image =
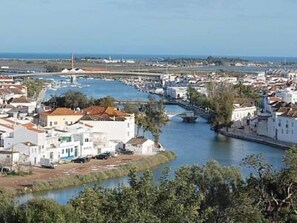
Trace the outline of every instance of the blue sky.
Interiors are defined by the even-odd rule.
[[[104,54],[108,53],[139,54],[205,55],[254,56],[297,56],[297,0],[1,0],[0,22],[1,26],[0,37],[0,52],[28,52],[51,53],[93,53]]]

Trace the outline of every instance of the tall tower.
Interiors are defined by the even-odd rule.
[[[74,57],[72,52],[72,56],[71,61],[72,67],[71,67],[73,70],[74,66]]]

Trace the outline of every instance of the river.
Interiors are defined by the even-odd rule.
[[[281,168],[283,165],[281,161],[284,154],[284,151],[272,147],[251,142],[227,137],[217,134],[210,130],[210,127],[206,121],[200,118],[194,123],[183,123],[179,117],[173,117],[169,122],[162,130],[160,141],[166,149],[174,151],[177,155],[177,159],[169,163],[161,165],[153,170],[154,176],[156,181],[160,178],[162,171],[165,166],[169,166],[171,170],[171,177],[175,170],[183,165],[192,164],[197,164],[202,165],[211,160],[216,160],[222,165],[228,166],[232,164],[241,168],[244,177],[251,171],[240,166],[241,160],[248,155],[262,153],[265,159],[269,161],[275,169]],[[62,88],[54,91],[57,95],[68,90],[66,89],[80,90],[89,96],[98,97],[102,97],[110,95],[118,99],[137,99],[141,100],[146,99],[148,95],[144,92],[140,92],[133,87],[125,85],[117,81],[106,81],[94,79],[78,79],[78,82],[84,85],[88,85],[88,87],[79,88],[71,87]],[[22,203],[34,197],[40,196],[55,200],[62,204],[66,204],[68,200],[75,196],[86,187],[90,186],[99,185],[103,187],[114,187],[122,183],[127,183],[127,177],[107,180],[103,182],[93,183],[57,190],[40,193],[26,194],[19,197],[18,201]],[[184,111],[180,106],[171,105],[166,107],[167,111],[173,113],[181,113]],[[48,98],[54,92],[49,91],[45,94]]]

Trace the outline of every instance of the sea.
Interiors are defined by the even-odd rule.
[[[83,53],[76,53],[73,55],[77,58],[93,57],[100,58],[108,58],[110,57],[114,59],[128,59],[141,60],[154,59],[173,58],[171,59],[178,58],[192,58],[205,59],[210,55],[155,55],[133,54],[98,54],[94,53],[89,54]],[[70,59],[72,54],[70,53],[0,53],[0,59]],[[286,57],[274,56],[276,57],[268,56],[243,56],[237,55],[233,56],[219,55],[214,55],[214,57],[238,58],[239,58],[251,61],[262,62],[297,62],[297,57]]]

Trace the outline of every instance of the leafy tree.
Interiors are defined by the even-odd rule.
[[[144,122],[144,116],[140,111],[140,104],[136,104],[128,102],[123,104],[123,110],[128,113],[134,114],[135,118],[135,123],[137,127],[136,131],[136,135],[139,136],[140,130],[145,125]]]
[[[13,200],[13,196],[3,192],[0,192],[0,222],[6,223],[15,222],[17,221],[16,212],[16,206]]]
[[[252,173],[243,181],[239,168],[233,167],[220,166],[217,161],[210,161],[202,166],[198,165],[184,166],[178,169],[173,178],[168,177],[169,170],[165,168],[159,184],[153,183],[152,171],[145,171],[142,175],[137,174],[135,169],[130,170],[128,186],[123,185],[110,189],[105,189],[98,187],[88,188],[83,191],[75,198],[71,199],[68,205],[62,206],[53,201],[44,199],[35,199],[25,204],[18,206],[14,203],[12,197],[0,192],[0,222],[12,223],[17,222],[63,222],[131,223],[160,223],[164,222],[177,223],[183,222],[192,223],[201,223],[224,222],[236,223],[261,222],[265,223],[272,222],[297,222],[297,149],[288,150],[284,158],[285,167],[276,171],[259,155],[248,156],[243,160],[242,164],[252,168]]]
[[[235,93],[233,89],[230,85],[224,83],[216,86],[214,84],[210,84],[209,86],[210,100],[210,107],[213,112],[211,118],[211,122],[215,131],[216,131],[222,127],[229,127],[231,124],[231,119],[233,110],[233,106],[235,95]]]
[[[28,97],[33,98],[35,98],[36,99],[38,95],[41,91],[43,87],[44,83],[44,80],[36,79],[28,79],[24,80],[24,82],[25,86],[26,84]]]
[[[234,86],[234,90],[235,89],[237,93],[237,97],[242,98],[247,98],[252,99],[256,102],[258,102],[260,98],[260,96],[259,94],[254,87],[247,85],[245,85],[240,82],[240,83]]]
[[[106,97],[98,99],[99,100],[95,103],[98,104],[99,106],[106,107],[115,107],[115,99],[113,97],[109,96]]]
[[[45,67],[45,71],[48,72],[60,72],[61,70],[58,66],[54,65],[46,65]]]
[[[198,93],[196,89],[190,86],[187,88],[187,98],[188,98],[191,105],[193,104],[194,100],[198,97]]]
[[[59,223],[78,222],[76,221],[77,219],[76,214],[70,206],[66,206],[64,207],[58,204],[54,201],[46,199],[37,198],[32,200],[25,204],[20,206],[18,209],[17,214],[18,218],[18,222],[27,223],[36,223],[40,222],[47,223]]]
[[[88,104],[88,99],[85,94],[82,93],[78,91],[74,91],[70,90],[68,91],[61,96],[64,97],[65,102],[64,106],[66,107],[75,109],[79,107],[79,108],[83,108],[87,106]]]
[[[159,146],[159,141],[161,130],[162,127],[166,124],[168,120],[165,110],[164,104],[162,100],[158,101],[156,101],[154,97],[149,96],[147,104],[144,105],[144,114],[145,114],[143,122],[144,126],[144,130],[147,130],[151,132],[153,136],[155,142],[155,146]]]
[[[272,171],[271,167],[268,163],[264,162],[262,156],[256,155],[249,156],[243,160],[243,164],[253,168],[255,173],[250,176],[247,180],[247,184],[244,192],[248,194],[255,202],[253,203],[259,207],[266,218],[274,222],[296,222],[297,218],[297,171],[297,149],[294,148],[286,152],[284,160],[287,166],[278,172]]]

